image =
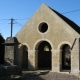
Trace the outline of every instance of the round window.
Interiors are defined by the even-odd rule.
[[[43,33],[45,33],[48,29],[48,25],[44,22],[40,24],[39,27],[39,31]]]

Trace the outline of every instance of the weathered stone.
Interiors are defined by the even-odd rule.
[[[5,60],[9,62],[7,63],[10,63],[12,65],[18,65],[18,45],[19,43],[16,37],[8,37],[5,42]]]
[[[16,37],[8,37],[5,42],[4,45],[5,43],[5,56],[4,65],[0,66],[0,74],[4,76],[14,75],[19,74],[21,74],[22,70],[20,66],[19,68],[18,61],[19,61],[18,58],[18,45],[19,43]]]

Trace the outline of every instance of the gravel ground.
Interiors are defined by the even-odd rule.
[[[80,78],[77,77],[73,75],[64,74],[60,73],[48,72],[42,72],[40,73],[34,72],[30,73],[27,73],[20,76],[17,76],[5,77],[0,78],[0,80],[80,80]]]
[[[78,77],[71,75],[58,73],[48,72],[50,73],[43,73],[39,74],[31,73],[25,75],[20,79],[23,80],[80,80]]]

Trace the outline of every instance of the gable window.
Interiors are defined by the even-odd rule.
[[[40,24],[38,28],[41,33],[45,33],[48,29],[48,27],[47,23],[44,22],[40,23]]]

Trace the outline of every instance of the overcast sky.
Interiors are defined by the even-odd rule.
[[[32,18],[31,17],[35,12],[41,5],[43,3],[44,3],[48,6],[49,6],[55,10],[62,14],[73,21],[78,25],[80,26],[80,0],[0,0],[0,32],[3,36],[5,38],[10,36],[10,28],[11,30],[10,25],[11,27],[10,23],[10,19],[12,18],[16,20],[14,20],[13,29],[13,36],[15,36],[15,35],[28,20],[28,18]],[[70,13],[65,13],[68,12]],[[64,13],[66,14],[63,14]]]

